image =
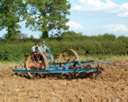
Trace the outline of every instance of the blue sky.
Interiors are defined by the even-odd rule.
[[[107,33],[112,33],[118,36],[123,35],[128,36],[128,0],[69,0],[71,4],[71,14],[69,17],[70,21],[66,24],[70,26],[70,30],[72,30],[78,32],[82,32],[83,34],[90,35],[95,35]],[[38,37],[41,33],[37,31],[31,31],[30,29],[26,28],[25,27],[23,23],[20,24],[22,25],[21,32],[29,35],[32,34],[36,37]],[[1,37],[2,35],[5,31],[1,31],[0,34]]]
[[[72,5],[70,19],[69,26],[70,24],[70,29],[78,32],[82,32],[83,34],[90,35],[94,35],[108,33],[112,33],[118,36],[123,35],[128,36],[128,0],[77,0],[77,3],[76,0],[70,0],[70,1]]]

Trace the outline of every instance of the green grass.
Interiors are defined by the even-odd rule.
[[[94,56],[89,55],[87,56],[80,56],[80,60],[94,60],[98,61],[99,60],[108,61],[112,61],[121,60],[119,61],[124,60],[128,60],[128,56],[120,55],[92,55]]]

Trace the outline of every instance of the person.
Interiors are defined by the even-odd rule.
[[[52,63],[54,59],[53,60],[53,56],[51,52],[49,47],[46,45],[45,41],[41,42],[43,43],[39,43],[39,52],[45,54],[46,58],[47,56],[48,61]]]
[[[39,48],[39,52],[42,53],[46,54],[47,53],[49,49],[44,40],[42,43],[40,41],[38,48]]]
[[[33,46],[32,47],[32,52],[31,57],[33,61],[38,61],[39,57],[38,59],[39,54],[40,56],[39,51],[39,46],[37,42],[33,44],[35,45]]]
[[[33,47],[32,45],[32,53],[37,52],[39,52],[39,47],[38,43],[35,43]]]
[[[32,54],[31,54],[31,57],[33,61],[36,62],[36,64],[40,64],[41,65],[44,64],[45,65],[45,67],[48,67],[48,62],[46,56],[44,56],[44,53],[42,51],[43,48],[41,47],[40,43],[35,43],[34,46],[32,46]],[[44,65],[43,68],[44,68]],[[35,64],[35,63],[34,63]],[[36,66],[36,65],[35,66]]]
[[[33,47],[32,45],[32,52],[44,53],[45,55],[49,53],[51,53],[49,48],[46,44],[44,40],[41,44],[41,42],[39,43],[35,43]]]

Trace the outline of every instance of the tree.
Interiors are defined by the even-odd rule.
[[[27,28],[28,26],[37,30],[40,30],[42,33],[42,38],[46,38],[48,37],[50,32],[52,32],[57,35],[58,33],[58,35],[65,30],[68,29],[68,26],[66,26],[66,22],[68,21],[67,16],[69,13],[69,7],[70,9],[69,1],[65,0],[0,0],[0,31],[1,29],[5,29],[7,30],[7,34],[6,34],[5,38],[10,39],[14,39],[18,37],[19,31],[20,25],[19,27],[19,22],[24,20]]]
[[[20,27],[18,23],[19,23],[22,16],[21,16],[25,10],[25,6],[22,0],[0,0],[0,30],[2,29],[6,29],[7,31],[7,35],[6,33],[5,38],[10,39],[14,39],[18,37],[19,31],[19,27]]]
[[[102,34],[102,38],[108,40],[115,40],[116,39],[115,35],[107,33],[106,32],[103,36]]]
[[[65,30],[69,29],[68,28],[68,26],[66,26],[66,22],[68,22],[68,20],[67,15],[69,14],[69,10],[70,6],[69,1],[65,0],[36,0],[38,1],[34,0],[29,0],[29,2],[30,8],[34,8],[30,10],[32,14],[32,15],[31,17],[30,15],[26,21],[26,23],[29,27],[29,25],[36,26],[38,30],[39,30],[43,33],[42,34],[41,38],[47,38],[49,37],[49,33],[52,32],[56,35],[59,34]],[[33,23],[33,19],[35,19],[34,21]],[[34,13],[35,16],[33,16]]]

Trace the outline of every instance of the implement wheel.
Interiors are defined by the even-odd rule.
[[[24,63],[25,61],[25,67],[28,72],[27,71],[27,74],[29,78],[33,78],[39,75],[37,74],[39,73],[33,73],[28,71],[30,71],[34,69],[35,71],[40,69],[47,68],[48,68],[48,61],[46,56],[44,55],[46,54],[41,53],[43,54],[36,54],[38,55],[33,57],[33,54],[30,55],[26,57]]]
[[[57,63],[64,63],[69,62],[76,61],[80,62],[80,58],[78,54],[75,50],[71,49],[67,50],[65,50],[60,53],[57,59]]]

